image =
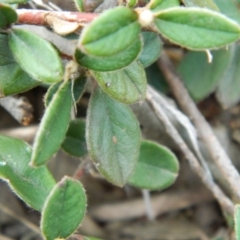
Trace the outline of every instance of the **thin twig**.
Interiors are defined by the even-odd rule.
[[[146,213],[148,218],[148,220],[153,221],[151,220],[155,220],[156,216],[153,210],[151,200],[151,196],[149,190],[143,189],[142,192],[143,197],[146,209]]]
[[[231,200],[227,197],[215,182],[210,178],[208,176],[199,163],[196,157],[195,156],[188,147],[171,122],[170,122],[168,118],[165,114],[158,102],[156,102],[154,98],[152,93],[154,90],[149,87],[147,93],[146,100],[155,113],[157,117],[165,127],[165,128],[167,132],[172,138],[179,147],[184,154],[194,172],[199,176],[208,189],[212,192],[214,196],[217,200],[222,208],[222,209],[226,211],[226,213],[231,214],[233,217],[234,211],[234,205]]]
[[[189,95],[180,78],[177,74],[170,60],[166,54],[162,53],[162,54],[158,62],[161,69],[164,74],[169,85],[172,91],[180,106],[193,122],[198,132],[199,136],[205,144],[215,164],[218,168],[221,173],[228,183],[231,189],[232,193],[234,197],[234,201],[240,202],[240,186],[239,188],[240,180],[240,176],[237,170],[233,165],[230,159],[227,155],[223,148],[214,134],[211,128],[207,122],[197,108],[195,104]]]

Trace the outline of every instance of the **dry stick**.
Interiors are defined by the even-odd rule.
[[[234,196],[234,201],[240,202],[240,176],[237,170],[233,165],[230,159],[227,155],[223,148],[214,134],[211,128],[207,122],[197,108],[195,104],[189,95],[187,91],[176,72],[173,65],[167,55],[163,53],[158,62],[161,69],[164,74],[169,85],[172,91],[180,106],[193,122],[198,132],[199,136],[205,144],[215,164],[218,168],[221,173],[228,183],[232,191],[232,195]]]
[[[179,147],[184,154],[194,172],[200,177],[203,182],[212,193],[219,203],[222,209],[227,213],[232,215],[233,217],[234,211],[234,205],[231,200],[227,197],[215,182],[210,178],[208,176],[203,169],[194,155],[188,147],[173,125],[163,111],[158,102],[156,102],[151,92],[154,91],[150,88],[148,88],[146,99],[148,103],[155,113],[157,117],[161,122],[164,126],[167,132],[172,138]]]

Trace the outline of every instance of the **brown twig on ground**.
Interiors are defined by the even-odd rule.
[[[172,138],[179,147],[188,161],[190,165],[193,170],[201,179],[206,186],[213,194],[219,203],[222,209],[227,213],[232,215],[233,217],[234,211],[234,205],[231,200],[227,197],[219,187],[213,180],[212,178],[209,178],[208,174],[207,174],[199,163],[197,159],[177,131],[173,125],[163,111],[160,105],[159,106],[159,102],[155,101],[154,94],[157,94],[153,89],[149,87],[147,93],[146,100],[149,104],[162,124],[164,125],[167,132]]]
[[[237,170],[233,165],[230,159],[214,134],[211,128],[207,122],[197,108],[195,104],[189,95],[180,78],[176,72],[173,65],[170,60],[166,54],[162,53],[158,63],[176,99],[180,106],[193,122],[198,132],[199,136],[205,144],[215,164],[221,173],[228,183],[232,192],[232,196],[234,197],[234,201],[240,202],[240,190],[239,186],[240,182],[240,176]]]
[[[25,97],[16,98],[12,96],[8,96],[10,97],[1,98],[0,101],[0,105],[6,109],[19,123],[25,126],[29,125],[33,117],[32,113],[33,111],[32,105],[29,102]]]
[[[197,192],[196,189],[180,191],[173,190],[169,190],[168,192],[153,196],[151,199],[151,202],[153,210],[156,215],[160,215],[168,212],[182,209],[190,207],[206,201],[210,201],[214,199],[210,192],[203,188],[199,188]],[[110,203],[95,207],[90,208],[90,214],[92,217],[102,221],[109,221],[131,219],[146,216],[146,210],[144,204],[143,198],[137,198],[139,199],[130,200],[122,202],[116,203]]]

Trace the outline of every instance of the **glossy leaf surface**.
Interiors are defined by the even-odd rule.
[[[193,8],[172,8],[155,14],[155,21],[156,26],[161,34],[169,40],[174,43],[190,49],[197,50],[212,49],[221,47],[231,43],[238,40],[240,36],[240,29],[236,22],[233,21],[221,14],[207,9],[197,8],[191,7]]]
[[[153,32],[142,32],[143,39],[144,43],[143,49],[138,59],[142,64],[144,67],[145,68],[149,66],[154,62],[157,60],[160,55],[162,47],[162,42],[157,34]]]
[[[92,72],[92,74],[99,84],[104,91],[106,93],[113,98],[121,102],[125,103],[130,104],[134,103],[138,101],[143,101],[145,98],[147,87],[147,82],[145,72],[141,64],[136,61],[124,69],[108,72]]]
[[[69,154],[76,157],[81,157],[87,154],[87,149],[86,145],[85,134],[86,126],[85,121],[78,119],[76,119],[71,121],[68,129],[66,135],[66,137],[62,145],[62,148]]]
[[[233,106],[240,101],[240,60],[239,56],[240,52],[240,46],[236,45],[235,45],[231,47],[229,51],[231,55],[228,66],[227,64],[223,75],[221,77],[217,91],[217,97],[220,102],[224,108],[227,108]]]
[[[208,62],[206,52],[189,52],[185,55],[180,64],[178,68],[178,71],[181,76],[184,83],[189,92],[195,101],[199,101],[207,96],[216,89],[217,86],[229,63],[231,56],[231,51],[223,49],[216,51],[212,51],[213,58],[212,63]]]
[[[98,169],[104,176],[107,180],[118,186],[122,186],[126,183],[132,172],[136,164],[139,153],[140,139],[140,131],[138,122],[130,109],[127,105],[117,102],[104,93],[100,88],[96,88],[91,98],[88,110],[87,118],[86,133],[87,146],[90,154]]]
[[[64,177],[55,187],[52,191],[47,199],[42,212],[41,224],[41,228],[44,236],[46,240],[64,239],[73,233],[77,228],[80,224],[85,214],[86,210],[86,198],[85,191],[80,182],[76,180],[72,179],[68,177]]]
[[[155,12],[169,8],[174,7],[176,7],[180,5],[180,4],[179,0],[151,0],[149,4],[148,5],[153,12]]]
[[[218,7],[217,6],[214,2],[213,0],[203,0],[205,1],[199,0],[183,0],[183,3],[188,7],[196,7],[207,8],[215,11],[219,11]]]
[[[17,16],[16,12],[11,7],[7,5],[1,4],[0,2],[0,28],[4,28],[8,26],[12,23],[16,22],[18,17]]]
[[[53,46],[49,42],[34,34],[28,31],[20,29],[13,29],[10,34],[9,44],[15,58],[22,68],[31,76],[35,79],[43,82],[50,83],[54,83],[62,80],[63,74],[63,69],[62,64],[57,52]]]
[[[24,72],[16,62],[9,47],[8,42],[8,35],[6,34],[0,34],[0,88],[0,97],[2,97],[18,93],[24,92],[40,84],[40,82],[33,80],[28,74]]]
[[[8,182],[10,186],[17,195],[25,202],[30,206],[40,212],[48,195],[56,183],[51,174],[45,166],[36,169],[29,166],[32,150],[28,144],[21,140],[10,137],[0,135],[0,178]]]
[[[102,58],[98,58],[86,55],[79,50],[77,49],[75,53],[75,57],[78,63],[84,67],[97,71],[111,71],[123,68],[127,66],[133,62],[138,56],[140,53],[142,48],[142,44],[141,40],[137,39],[127,48],[121,52],[112,56]]]
[[[177,160],[174,154],[170,150],[165,147],[153,142],[147,141],[142,141],[140,149],[140,155],[135,169],[128,182],[132,185],[140,188],[154,190],[160,190],[164,189],[168,187],[174,183],[178,175],[179,165]]]
[[[31,162],[31,164],[35,166],[39,166],[47,162],[53,154],[55,154],[60,147],[65,137],[68,127],[70,119],[70,115],[72,104],[71,83],[69,80],[68,82],[64,82],[58,90],[54,95],[47,108],[40,124],[35,140],[33,147],[33,152]]]
[[[95,56],[101,57],[110,56],[118,53],[124,50],[128,47],[137,39],[140,32],[140,26],[137,20],[139,16],[134,11],[128,8],[124,7],[118,7],[106,11],[84,28],[79,41],[78,46],[82,52]]]

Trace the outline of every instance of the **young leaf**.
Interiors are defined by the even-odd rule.
[[[113,98],[121,102],[125,103],[130,104],[134,103],[138,101],[143,101],[145,98],[147,87],[147,82],[145,72],[141,64],[136,61],[132,63],[132,64],[125,68],[120,70],[109,72],[92,72],[92,74],[99,84],[104,91],[106,93]]]
[[[31,162],[31,164],[35,166],[39,166],[43,164],[54,154],[55,154],[60,147],[65,137],[68,127],[70,119],[70,115],[72,104],[71,81],[66,81],[68,82],[63,82],[61,86],[58,90],[54,95],[47,108],[39,127],[35,140],[33,147],[33,152]]]
[[[51,44],[45,40],[38,36],[28,31],[20,29],[13,29],[10,34],[9,44],[15,58],[22,68],[31,76],[35,79],[43,82],[50,83],[54,83],[62,80],[63,74],[63,69],[62,64],[57,52]]]
[[[85,214],[86,210],[86,198],[85,191],[83,187],[79,181],[72,179],[68,177],[64,177],[54,188],[48,197],[43,208],[41,222],[41,227],[43,234],[44,238],[47,240],[64,239],[73,233],[77,228],[80,224]]]
[[[235,207],[235,212],[234,216],[235,222],[235,226],[236,240],[240,240],[240,206],[238,203]]]
[[[223,50],[212,51],[213,58],[212,63],[208,63],[206,53],[202,52],[188,52],[184,57],[178,67],[178,71],[181,76],[184,83],[189,92],[195,101],[199,101],[207,96],[216,89],[217,86],[229,63],[232,53],[230,50],[221,49]],[[229,97],[229,94],[226,95]]]
[[[76,119],[71,121],[67,132],[66,135],[66,137],[64,141],[61,146],[63,150],[64,150],[71,155],[77,157],[81,157],[87,154],[87,150],[85,136],[85,129],[86,129],[85,125],[85,121],[78,119]]]
[[[84,12],[84,4],[83,0],[74,0],[75,5],[79,12]]]
[[[217,6],[214,2],[213,0],[203,0],[205,1],[199,0],[183,0],[183,3],[188,7],[196,7],[207,8],[215,11],[219,11],[218,7]]]
[[[122,6],[112,9],[106,11],[88,25],[84,29],[79,40],[78,46],[81,51],[85,53],[93,56],[104,57],[113,55],[118,53],[124,50],[128,47],[138,38],[140,31],[140,25],[138,22],[138,17],[137,13],[130,9]],[[111,21],[108,20],[111,19]]]
[[[179,0],[151,0],[149,4],[148,3],[148,7],[149,7],[151,11],[155,12],[169,8],[176,7],[178,7],[180,4]]]
[[[183,8],[178,7],[174,8],[171,8],[161,12],[155,13],[155,21],[156,26],[161,34],[169,40],[184,47],[195,50],[201,50],[219,48],[226,45],[238,40],[240,36],[240,29],[236,22],[233,21],[221,14],[207,9],[195,8]]]
[[[0,0],[0,3],[14,4],[18,4],[27,2],[29,0]]]
[[[75,53],[75,57],[77,62],[84,67],[88,68],[95,71],[111,71],[123,68],[127,66],[137,59],[138,56],[141,51],[142,47],[142,41],[138,38],[127,48],[121,52],[117,54],[107,57],[97,58],[90,56],[86,55],[79,50],[77,49]]]
[[[225,70],[224,74],[220,77],[219,81],[219,85],[217,91],[217,98],[224,108],[227,108],[233,106],[240,101],[240,61],[239,57],[240,51],[240,46],[238,45],[233,45],[230,49],[229,51],[231,55],[228,64],[225,65]]]
[[[10,6],[6,5],[0,3],[0,28],[4,28],[8,26],[12,23],[16,22],[18,17],[15,11]]]
[[[178,162],[174,154],[170,150],[165,147],[153,142],[147,141],[142,141],[140,149],[140,154],[138,162],[136,167],[128,182],[132,185],[140,188],[154,190],[160,190],[164,189],[168,187],[174,183],[178,174],[179,166]]]
[[[21,69],[14,59],[14,58],[8,44],[8,35],[6,34],[0,34],[0,80],[0,97],[11,95],[18,93],[24,92],[40,84],[40,82],[34,80]]]
[[[142,33],[144,44],[143,49],[138,59],[142,64],[144,67],[145,68],[149,66],[154,62],[157,60],[160,55],[162,47],[162,42],[157,34],[153,32],[142,32],[141,35]]]
[[[139,154],[140,138],[140,134],[139,125],[135,117],[130,109],[127,105],[118,102],[114,100],[107,95],[98,87],[95,90],[90,100],[87,116],[86,135],[87,147],[92,158],[100,172],[105,176],[107,180],[118,186],[122,186],[126,183],[134,168]]]
[[[32,149],[28,144],[21,140],[10,137],[0,135],[0,178],[8,182],[10,186],[17,195],[27,204],[33,208],[37,210],[42,211],[41,210],[46,199],[55,184],[55,180],[53,178],[51,174],[45,166],[38,168],[31,168],[29,165]]]

